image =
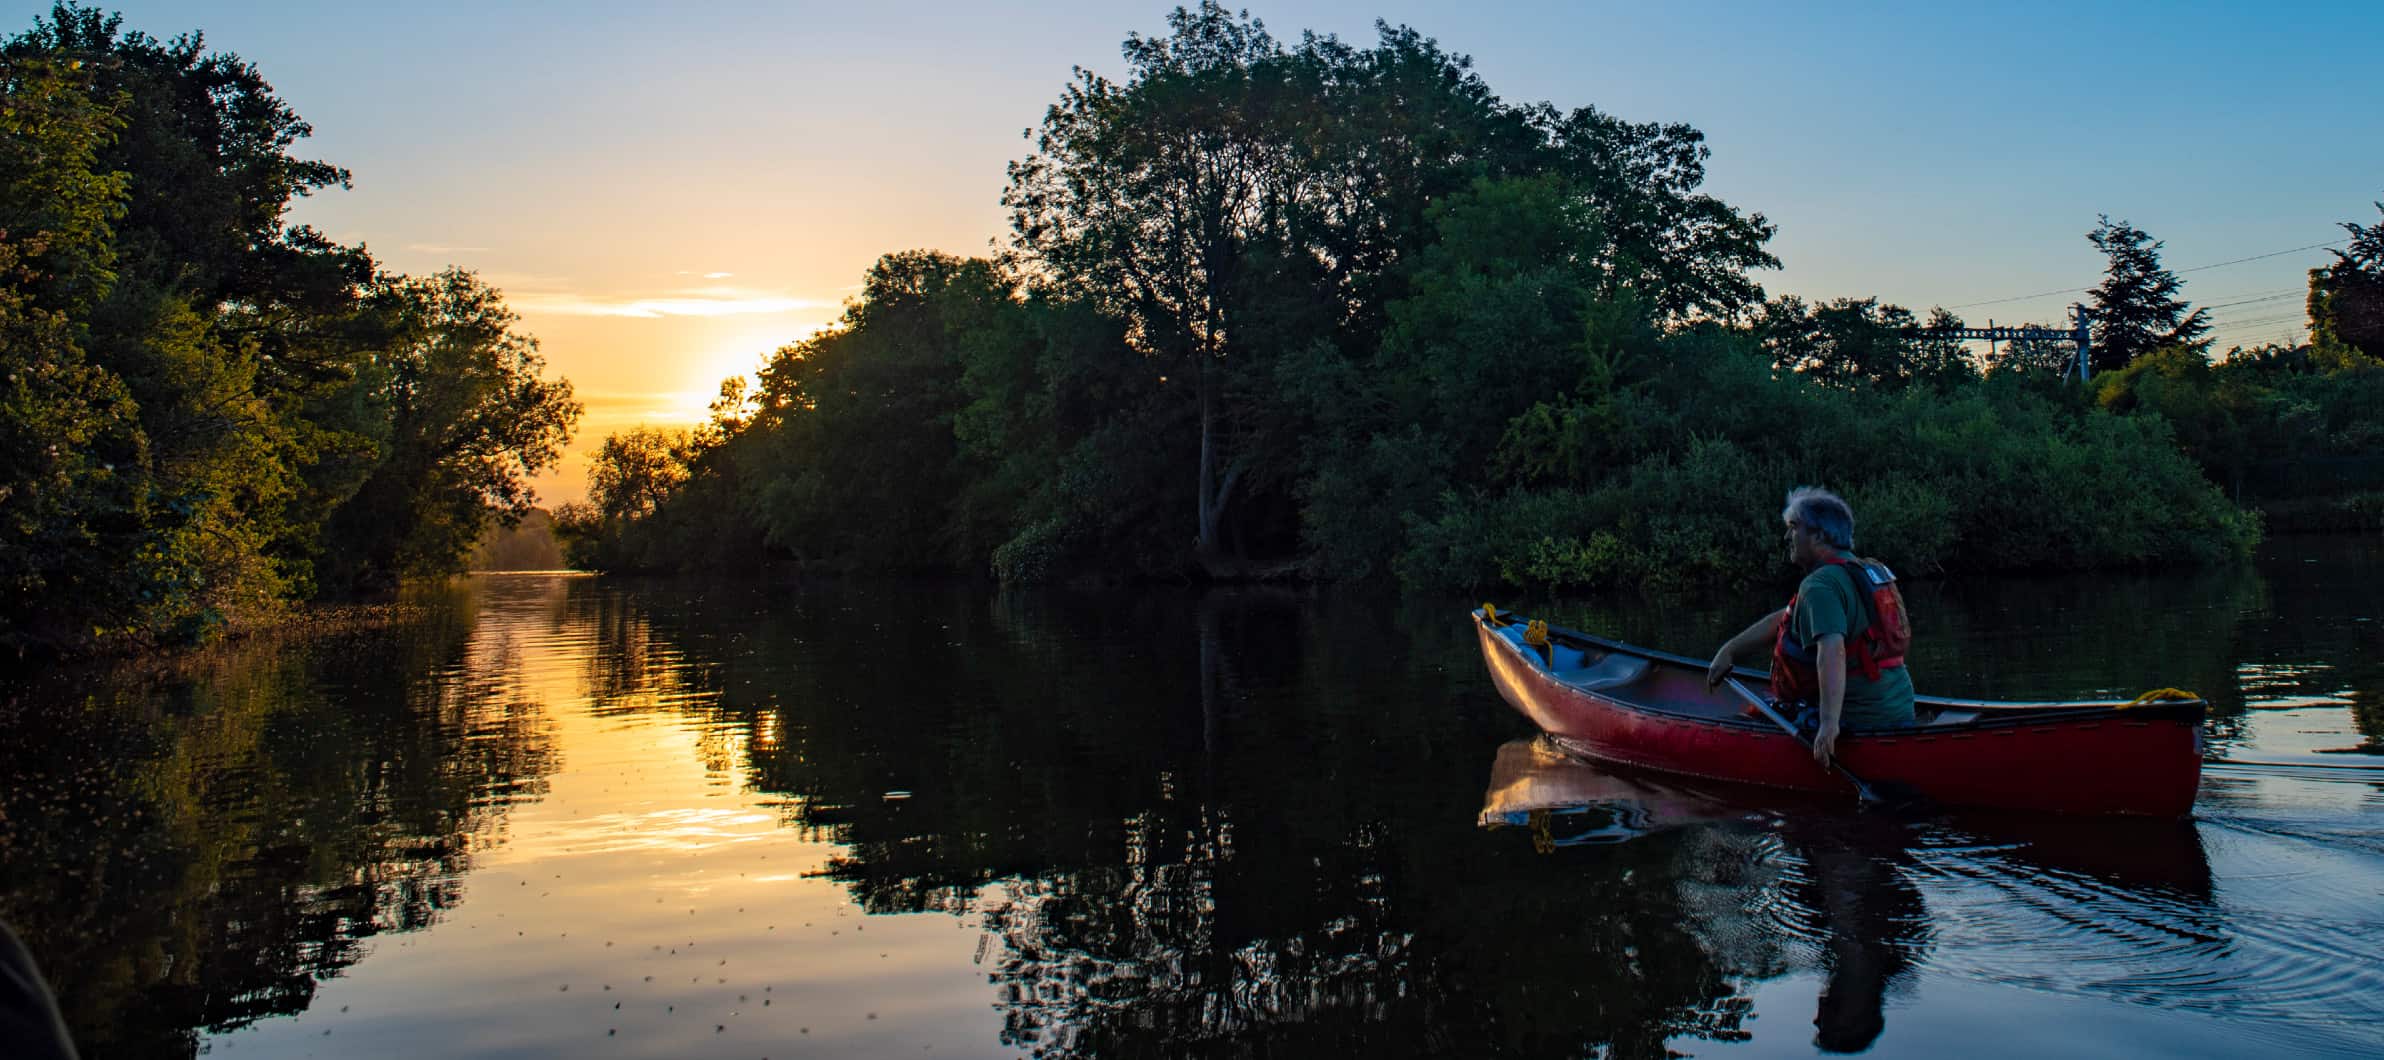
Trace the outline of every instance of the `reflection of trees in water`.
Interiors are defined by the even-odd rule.
[[[978,911],[988,932],[983,957],[1005,1015],[1004,1042],[1048,1055],[1343,1053],[1366,1049],[1490,1056],[1558,1052],[1662,1055],[1669,1037],[1738,1037],[1746,1001],[1690,933],[1673,882],[1721,855],[1665,842],[1604,853],[1597,862],[1541,858],[1482,836],[1462,809],[1479,797],[1479,763],[1513,720],[1493,710],[1461,622],[1398,629],[1378,609],[1283,593],[1055,593],[985,599],[941,589],[735,591],[709,586],[685,596],[640,587],[618,603],[646,620],[609,620],[627,645],[700,675],[707,697],[649,694],[675,677],[622,682],[619,701],[676,705],[738,735],[756,788],[785,795],[789,825],[844,847],[824,870],[871,912]]]
[[[2353,712],[2355,726],[2364,738],[2358,749],[2362,753],[2384,755],[2384,680],[2355,690]],[[2384,652],[2384,645],[2380,645],[2379,650]]]
[[[83,674],[21,690],[0,709],[11,737],[0,749],[0,917],[18,928],[51,980],[86,1056],[191,1055],[199,1029],[220,1031],[308,1006],[316,982],[359,960],[370,936],[425,927],[456,901],[476,838],[492,835],[504,801],[530,793],[552,765],[552,747],[524,690],[467,662],[465,612],[460,600],[425,598],[418,621],[298,644],[224,647],[156,673]]]
[[[699,690],[708,667],[702,659],[688,660],[678,647],[657,636],[644,606],[634,592],[603,591],[582,583],[572,585],[566,606],[567,622],[593,645],[581,658],[592,709],[600,714],[636,711],[661,706],[677,706],[686,694]]]
[[[2358,749],[2384,755],[2384,615],[2377,609],[2384,596],[2384,535],[2355,535],[2280,539],[2270,577],[2278,599],[2308,601],[2308,605],[2281,609],[2283,616],[2264,624],[2265,662],[2320,663],[2308,677],[2309,693],[2349,692],[2354,729],[2365,737]]]
[[[1742,1039],[1747,1000],[1690,936],[1669,884],[1698,865],[1678,843],[1653,852],[1604,850],[1593,868],[1567,858],[1556,864],[1417,862],[1416,839],[1364,827],[1325,857],[1331,869],[1248,863],[1224,846],[1181,841],[1129,846],[1124,864],[1057,872],[992,888],[982,917],[998,948],[987,958],[1005,1017],[1004,1042],[1046,1056],[1399,1054],[1664,1056],[1671,1038]]]
[[[1437,1008],[1437,996],[1403,998],[1419,983],[1410,948],[1412,935],[1395,917],[1381,873],[1362,874],[1335,903],[1341,912],[1285,932],[1245,937],[1232,926],[1233,898],[1220,898],[1220,876],[1233,873],[1233,827],[1210,815],[1198,814],[1180,830],[1159,813],[1146,813],[1127,823],[1121,863],[996,884],[983,909],[984,931],[1000,945],[989,961],[1004,1017],[1003,1043],[1047,1055],[1130,1055],[1154,1052],[1248,1052],[1264,1045],[1324,1044],[1364,1036],[1357,1028],[1380,1027]]]
[[[657,630],[649,592],[660,587],[662,597],[670,597],[672,583],[632,581],[600,589],[591,583],[575,584],[566,607],[571,627],[586,634],[594,647],[581,658],[590,710],[600,716],[666,710],[693,713],[711,720],[693,733],[700,764],[710,777],[735,776],[749,762],[748,745],[755,740],[774,747],[781,734],[776,715],[745,706],[741,723],[720,723],[738,712],[724,712],[720,697],[732,663],[723,657],[745,638],[741,631],[723,630],[721,643],[708,643],[681,624],[670,637]],[[717,591],[723,596],[750,603],[756,599],[752,589],[721,585]],[[765,716],[768,732],[758,731]]]

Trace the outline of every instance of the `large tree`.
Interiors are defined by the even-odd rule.
[[[1186,394],[1197,433],[1193,544],[1204,559],[1222,553],[1221,524],[1256,454],[1230,437],[1245,423],[1226,402],[1227,375],[1257,351],[1232,317],[1239,292],[1261,271],[1280,271],[1330,290],[1329,272],[1355,263],[1320,261],[1313,222],[1334,220],[1326,172],[1314,165],[1298,128],[1313,127],[1318,98],[1303,85],[1283,47],[1256,21],[1205,3],[1198,11],[1175,10],[1166,37],[1129,37],[1123,48],[1131,73],[1124,85],[1083,70],[1046,115],[1034,155],[1013,164],[1006,194],[1019,248],[1061,288],[1079,290],[1129,322],[1129,340]],[[1326,276],[1298,276],[1302,264],[1325,267]]]
[[[1188,492],[1194,554],[1214,573],[1242,570],[1233,521],[1243,497],[1290,487],[1303,444],[1290,410],[1279,402],[1276,365],[1293,356],[1346,363],[1371,355],[1390,323],[1386,308],[1405,294],[1406,262],[1435,234],[1426,212],[1483,178],[1530,174],[1556,175],[1569,201],[1597,214],[1605,241],[1582,255],[1603,293],[1626,291],[1670,320],[1736,317],[1761,297],[1744,270],[1776,264],[1761,248],[1771,226],[1697,193],[1707,148],[1687,126],[1626,123],[1597,111],[1502,105],[1468,63],[1408,29],[1378,25],[1379,43],[1363,49],[1313,34],[1287,49],[1257,21],[1206,3],[1171,13],[1166,36],[1128,38],[1124,82],[1082,70],[1045,117],[1033,154],[1013,165],[1007,194],[1019,254],[1034,277],[1125,319],[1131,347],[1180,395],[1181,425],[1160,424],[1194,470]]]
[[[1669,323],[1738,320],[1761,304],[1765,295],[1750,270],[1778,268],[1780,263],[1764,248],[1776,228],[1761,213],[1745,213],[1700,190],[1705,177],[1704,163],[1711,153],[1702,132],[1684,123],[1630,122],[1588,106],[1562,113],[1542,103],[1527,109],[1544,139],[1536,167],[1564,174],[1583,202],[1594,210],[1608,243],[1592,258],[1606,278],[1606,293],[1625,288]]]
[[[591,455],[589,467],[589,501],[604,519],[635,519],[656,511],[688,477],[688,466],[692,458],[691,432],[641,426],[608,436]]]
[[[2384,220],[2372,226],[2343,221],[2342,226],[2350,236],[2347,246],[2334,252],[2336,260],[2332,264],[2311,270],[2308,304],[2313,346],[2330,351],[2353,351],[2373,359],[2384,360]],[[2384,201],[2374,204],[2384,213]]]
[[[209,49],[196,33],[165,41],[123,27],[121,17],[62,3],[0,47],[10,65],[49,61],[79,64],[86,94],[113,114],[113,135],[99,142],[94,168],[123,175],[111,236],[110,283],[73,320],[90,363],[122,381],[129,402],[120,410],[144,441],[136,457],[109,470],[132,496],[129,517],[141,533],[118,538],[117,568],[140,572],[139,620],[122,611],[111,631],[186,636],[272,612],[281,599],[310,590],[320,520],[361,482],[370,454],[364,425],[345,422],[371,352],[360,314],[373,266],[364,253],[285,222],[294,198],[347,181],[344,170],[290,154],[309,130],[250,63]]]
[[[444,574],[457,569],[491,519],[510,525],[529,512],[535,500],[529,478],[555,463],[581,411],[568,380],[545,380],[536,340],[514,330],[519,318],[505,306],[500,293],[465,270],[450,269],[427,279],[389,279],[376,294],[376,309],[393,323],[365,396],[373,405],[375,460],[362,486],[333,513],[325,581],[339,589],[383,590],[407,576]]]
[[[528,476],[551,462],[577,411],[566,384],[538,379],[539,362],[494,293],[462,273],[420,282],[378,275],[368,254],[289,221],[297,198],[348,183],[347,171],[294,153],[312,130],[253,65],[190,34],[161,41],[93,8],[61,3],[0,45],[9,132],[1,260],[9,356],[27,358],[6,438],[22,481],[0,483],[0,502],[28,545],[10,551],[2,625],[25,631],[19,646],[73,649],[96,638],[184,639],[271,614],[293,597],[386,585],[394,576],[454,569],[484,522],[528,509]]]
[[[774,479],[754,492],[750,502],[770,538],[808,558],[899,568],[940,568],[954,565],[945,534],[954,499],[964,488],[953,421],[965,402],[961,390],[967,321],[976,307],[1009,300],[1010,283],[991,262],[925,251],[886,254],[867,271],[860,295],[848,304],[839,326],[775,352],[757,376],[755,421],[763,436],[754,457],[770,468]]]
[[[2198,344],[2209,331],[2206,309],[2189,309],[2187,301],[2177,296],[2183,282],[2159,262],[2162,243],[2125,221],[2113,222],[2106,215],[2086,238],[2108,259],[2105,280],[2090,293],[2095,317],[2092,363],[2096,372],[2120,369],[2146,353],[2166,346]]]

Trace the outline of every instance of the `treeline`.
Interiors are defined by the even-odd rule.
[[[1694,128],[1500,101],[1461,58],[1411,30],[1383,25],[1370,48],[1314,35],[1278,42],[1256,21],[1206,4],[1172,14],[1165,36],[1128,38],[1123,82],[1081,71],[1046,114],[1030,154],[1010,167],[1011,247],[994,260],[907,251],[880,260],[836,327],[775,352],[753,380],[730,380],[702,429],[616,434],[597,451],[589,504],[557,512],[574,562],[597,569],[714,571],[784,563],[812,570],[988,572],[1008,581],[1098,577],[1398,577],[1412,585],[1684,586],[1755,578],[1777,562],[1776,510],[1791,485],[1821,482],[1847,493],[1863,517],[1861,547],[1912,571],[2054,568],[2219,560],[2247,550],[2260,524],[2211,482],[2209,455],[2126,376],[2093,391],[2063,379],[2069,349],[2013,343],[1985,362],[1928,330],[1957,320],[1864,299],[1766,299],[1753,271],[1772,267],[1770,222],[1701,192],[1708,147]],[[2201,337],[2149,235],[2108,220],[2090,236],[2113,263],[2097,302],[2097,347],[2119,367]],[[2372,354],[2340,343],[2305,359],[2328,387],[2374,386]],[[2336,268],[2331,306],[2360,305],[2384,258],[2360,249]]]
[[[421,279],[382,272],[364,246],[343,245],[286,217],[298,197],[349,183],[348,171],[290,153],[312,131],[253,66],[190,35],[163,41],[123,27],[120,17],[63,3],[0,47],[0,521],[0,646],[17,655],[79,651],[105,642],[185,642],[273,617],[289,601],[387,589],[403,577],[457,570],[486,524],[529,509],[528,477],[556,459],[579,412],[567,382],[541,378],[542,359],[494,290],[460,269]]]
[[[2203,341],[2167,342],[2142,351],[2116,371],[2094,380],[2094,394],[2101,407],[2126,414],[2155,416],[2172,425],[2182,449],[2231,496],[2262,511],[2273,529],[2384,529],[2384,219],[2374,224],[2342,223],[2348,237],[2331,264],[2310,270],[2306,303],[2309,337],[2305,344],[2233,348],[2214,358]]]

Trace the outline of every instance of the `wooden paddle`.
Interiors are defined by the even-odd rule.
[[[1918,793],[1899,785],[1872,785],[1843,766],[1838,756],[1833,754],[1829,760],[1829,767],[1852,784],[1861,803],[1868,805],[1907,805],[1921,801]],[[1772,704],[1743,685],[1737,677],[1731,676],[1725,679],[1732,689],[1810,752],[1814,749],[1811,741],[1775,709]]]

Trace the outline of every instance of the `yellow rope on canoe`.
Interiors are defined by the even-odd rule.
[[[1550,814],[1547,809],[1534,809],[1529,812],[1527,817],[1535,852],[1542,854],[1552,853],[1557,847],[1551,832],[1549,822]]]
[[[2172,687],[2165,687],[2145,692],[2127,703],[2121,705],[2120,709],[2166,702],[2181,701],[2198,701],[2203,698],[2193,692]]]
[[[1501,617],[1493,604],[1486,602],[1482,605],[1485,620],[1490,626],[1497,627],[1505,625],[1506,621]]]
[[[1550,644],[1548,627],[1544,620],[1531,620],[1527,626],[1523,639],[1526,644],[1534,647],[1547,648]]]

